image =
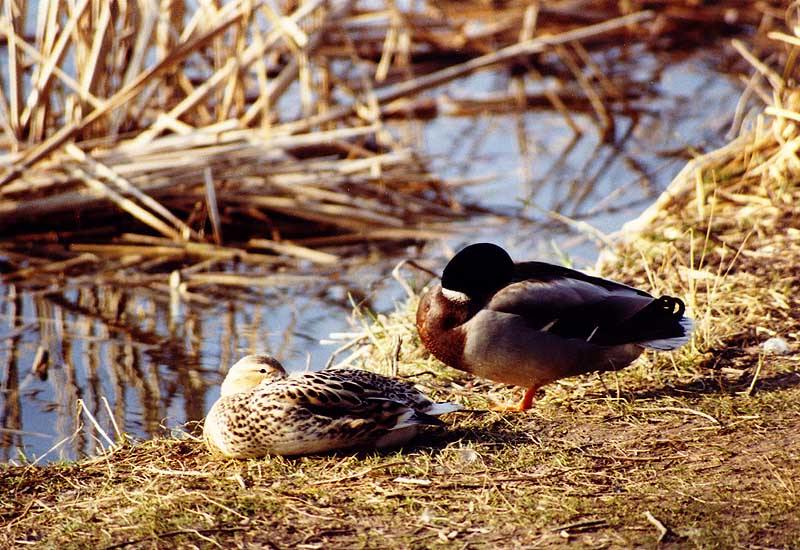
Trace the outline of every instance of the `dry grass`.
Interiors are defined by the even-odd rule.
[[[616,375],[568,379],[548,387],[530,414],[468,412],[452,415],[449,429],[428,432],[413,448],[393,453],[214,462],[189,435],[125,445],[79,463],[6,467],[0,473],[0,546],[67,548],[254,547],[277,548],[529,548],[573,546],[599,548],[653,547],[676,548],[796,548],[800,543],[797,509],[800,505],[800,376],[798,366],[800,262],[800,161],[795,154],[800,140],[800,100],[793,54],[752,80],[754,89],[770,80],[769,107],[741,138],[722,151],[691,162],[656,206],[619,236],[623,242],[601,262],[601,273],[655,290],[685,297],[699,325],[692,345],[674,353],[648,356]],[[359,335],[339,359],[415,378],[434,393],[454,397],[479,410],[489,397],[502,399],[512,392],[440,366],[420,348],[411,321],[413,298],[390,316],[366,317],[353,328]],[[791,348],[788,355],[767,355],[760,344],[772,335],[784,338]],[[773,36],[787,53],[796,37]]]
[[[745,9],[736,2],[697,7],[695,2],[656,3],[657,15],[640,2],[596,1],[590,14],[569,2],[507,2],[488,8],[481,2],[339,2],[270,2],[238,0],[221,4],[201,3],[192,11],[181,3],[154,7],[151,3],[7,2],[0,18],[0,38],[8,59],[0,101],[0,250],[5,281],[40,288],[58,283],[62,276],[97,278],[113,284],[127,284],[134,269],[162,275],[154,280],[164,284],[177,267],[187,286],[250,286],[251,278],[218,272],[234,261],[277,270],[313,264],[325,267],[342,259],[335,248],[367,241],[386,245],[442,237],[452,229],[442,225],[476,209],[460,202],[456,191],[428,172],[426,160],[386,125],[391,117],[433,116],[444,108],[450,115],[541,105],[556,108],[570,127],[579,132],[566,107],[591,113],[602,135],[613,134],[613,113],[629,110],[628,101],[646,94],[647,84],[621,75],[604,75],[589,54],[612,51],[622,41],[668,47],[679,36],[685,46],[756,23],[768,28],[780,11],[776,0]],[[487,67],[512,66],[522,62],[537,82],[549,75],[557,79],[536,97],[482,97],[443,101],[420,95],[426,90]]]
[[[421,438],[414,449],[394,453],[220,462],[211,461],[196,439],[160,439],[122,448],[76,464],[6,468],[2,474],[3,544],[7,546],[133,548],[200,546],[294,548],[557,547],[571,541],[581,547],[654,546],[662,537],[666,547],[728,548],[755,545],[777,548],[794,548],[799,536],[794,518],[799,498],[796,485],[798,438],[796,416],[800,400],[796,384],[759,386],[757,394],[747,397],[710,388],[707,392],[669,388],[647,397],[641,390],[631,399],[619,400],[596,388],[562,401],[548,399],[529,415],[460,414],[450,429]],[[668,529],[664,535],[652,522],[653,518]]]
[[[89,2],[17,2],[7,4],[0,25],[10,85],[0,97],[0,116],[4,129],[0,159],[0,244],[9,280],[48,285],[61,274],[96,275],[115,262],[121,268],[152,266],[154,258],[186,268],[187,279],[227,261],[294,267],[305,262],[325,266],[340,260],[335,254],[312,250],[326,244],[423,240],[448,233],[439,223],[459,218],[465,210],[413,152],[386,129],[368,72],[374,62],[360,58],[354,46],[365,32],[386,27],[387,13],[359,12],[354,1],[332,4],[316,0],[302,4],[235,1],[220,6],[203,2],[189,14],[181,3],[159,7],[146,2],[93,4]],[[342,102],[351,110],[318,120]],[[247,279],[230,277],[219,284],[251,284]]]

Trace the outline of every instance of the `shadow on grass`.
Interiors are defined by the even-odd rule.
[[[500,446],[529,443],[531,442],[530,430],[521,429],[518,423],[513,427],[504,414],[520,415],[525,413],[507,413],[499,414],[493,411],[470,410],[453,413],[447,427],[424,430],[412,441],[413,446],[407,447],[403,450],[420,449],[441,450],[457,442],[478,444],[484,446]],[[470,420],[478,418],[481,425],[477,425],[473,422],[455,422],[455,426],[449,424],[455,420],[456,415],[469,415]]]
[[[749,388],[755,374],[755,369],[747,369],[736,379],[732,380],[723,378],[720,374],[706,376],[685,383],[671,384],[642,391],[626,392],[629,400],[655,399],[667,397],[679,397],[683,398],[695,396],[725,395],[730,396],[746,392]],[[800,387],[800,372],[780,372],[765,376],[763,372],[756,381],[752,393],[778,391]]]

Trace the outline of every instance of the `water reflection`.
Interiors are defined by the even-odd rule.
[[[616,230],[620,219],[631,216],[665,187],[686,159],[687,149],[704,150],[720,145],[731,123],[732,110],[740,92],[739,85],[729,76],[712,70],[719,58],[719,52],[701,52],[667,67],[643,52],[643,59],[636,65],[634,78],[627,75],[626,82],[639,81],[639,88],[649,88],[649,92],[622,104],[615,114],[612,133],[606,141],[593,112],[570,111],[570,120],[579,133],[573,130],[560,113],[552,109],[531,109],[503,114],[488,111],[469,117],[440,117],[425,124],[423,130],[425,148],[433,157],[436,172],[456,181],[492,181],[487,185],[465,185],[466,192],[486,206],[504,208],[507,213],[540,220],[548,220],[547,211],[555,211],[575,219],[584,219],[606,232]],[[477,74],[461,81],[450,94],[455,97],[489,97],[495,89],[513,89],[513,76],[499,82],[496,75]],[[613,75],[612,63],[619,65],[619,54],[610,52],[604,70]]]
[[[636,67],[643,92],[631,98],[626,109],[614,114],[613,139],[604,140],[591,111],[571,111],[571,120],[583,133],[576,134],[561,114],[552,110],[477,112],[471,116],[440,116],[429,121],[394,122],[390,131],[430,155],[432,170],[458,187],[459,192],[508,217],[491,216],[470,220],[462,237],[425,247],[398,247],[395,256],[342,265],[299,283],[290,279],[272,286],[232,286],[196,283],[181,294],[171,289],[163,272],[141,284],[117,275],[106,281],[49,281],[45,287],[33,287],[20,280],[0,287],[0,359],[2,382],[0,429],[0,459],[73,459],[93,452],[118,430],[139,437],[153,437],[191,420],[200,420],[218,393],[218,383],[230,364],[247,352],[270,352],[294,369],[322,368],[333,349],[317,343],[331,332],[347,330],[352,298],[375,310],[388,310],[403,291],[387,274],[402,256],[422,256],[433,269],[442,264],[447,247],[472,239],[498,240],[518,257],[554,258],[558,252],[569,254],[579,266],[589,263],[595,254],[597,238],[574,221],[587,221],[599,234],[611,232],[647,205],[684,163],[674,152],[719,143],[727,129],[739,92],[726,76],[710,71],[716,52],[695,55],[670,68],[645,58]],[[479,74],[452,84],[447,93],[454,97],[470,97],[513,86],[496,75]],[[245,268],[222,264],[218,270],[240,272]],[[267,267],[253,275],[271,274]]]
[[[71,290],[22,291],[13,285],[3,287],[0,360],[3,367],[2,430],[0,434],[0,456],[4,460],[25,456],[32,458],[61,443],[48,460],[73,458],[82,453],[92,454],[105,438],[89,419],[96,419],[102,431],[113,436],[118,430],[140,437],[152,437],[188,420],[199,420],[216,394],[217,384],[229,365],[244,352],[266,351],[299,368],[322,368],[325,358],[321,352],[307,357],[306,350],[315,348],[318,336],[340,328],[349,311],[346,285],[334,283],[323,290],[311,288],[271,289],[260,294],[226,299],[210,303],[184,302],[175,310],[167,294],[148,288],[86,286]],[[38,349],[44,349],[49,359],[34,370]],[[80,400],[89,414],[78,415]]]

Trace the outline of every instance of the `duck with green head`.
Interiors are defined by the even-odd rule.
[[[441,282],[422,296],[417,310],[416,325],[422,342],[433,355],[449,366],[495,381],[528,388],[516,410],[528,410],[539,387],[562,378],[586,373],[623,369],[646,349],[673,350],[688,342],[693,326],[693,320],[686,316],[684,302],[668,295],[656,298],[644,291],[610,280],[592,276],[565,267],[534,261],[515,263],[504,249],[491,243],[478,243],[466,247],[454,256],[444,269]]]

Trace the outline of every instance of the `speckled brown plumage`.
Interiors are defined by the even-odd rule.
[[[234,458],[252,458],[269,454],[288,455],[310,454],[345,448],[378,448],[403,444],[414,436],[419,425],[441,423],[434,416],[460,409],[458,405],[450,403],[434,403],[409,383],[362,370],[342,369],[302,373],[288,376],[278,361],[266,355],[252,355],[244,358],[232,367],[222,386],[220,398],[209,411],[204,424],[204,441],[211,452],[220,456]]]

